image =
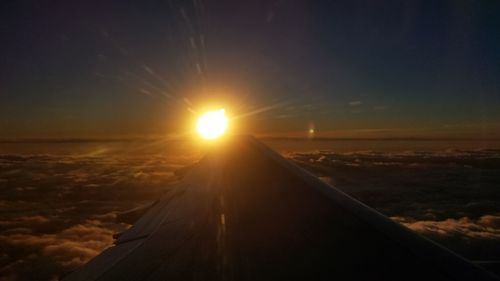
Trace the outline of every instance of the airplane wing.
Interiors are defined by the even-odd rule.
[[[109,248],[80,268],[65,277],[64,281],[83,280],[328,280],[500,280],[496,277],[450,251],[422,237],[322,181],[279,155],[252,137],[236,137],[215,149],[187,172],[184,177],[174,188],[147,210],[145,214]]]

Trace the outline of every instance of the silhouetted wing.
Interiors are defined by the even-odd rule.
[[[251,137],[235,137],[212,152],[191,169],[174,189],[152,206],[136,224],[117,239],[116,244],[68,276],[63,280],[289,280],[293,279],[312,280],[498,280],[496,277],[440,246],[416,234],[316,178]]]

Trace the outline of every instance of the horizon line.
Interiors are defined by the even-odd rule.
[[[256,138],[261,140],[276,141],[339,141],[500,141],[498,137],[493,138],[449,137],[318,137],[310,138],[306,137],[268,136],[261,136],[255,135]],[[122,142],[145,141],[153,141],[162,139],[163,137],[155,136],[157,137],[150,136],[148,137],[38,137],[16,138],[0,138],[0,143],[82,143],[105,142]],[[184,141],[187,139],[182,137],[177,139],[170,139],[170,141]]]

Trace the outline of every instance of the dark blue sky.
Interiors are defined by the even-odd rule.
[[[194,114],[210,106],[225,106],[232,116],[246,116],[238,119],[238,128],[254,133],[281,133],[305,131],[312,124],[327,136],[426,137],[495,137],[500,128],[500,4],[496,1],[193,1],[13,1],[1,4],[0,87],[0,137],[66,137],[159,135],[186,131]]]

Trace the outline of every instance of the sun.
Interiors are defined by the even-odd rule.
[[[209,111],[200,116],[197,123],[197,131],[201,136],[203,138],[209,140],[215,139],[223,135],[229,123],[227,118],[225,115],[225,109],[218,109],[220,110]]]

